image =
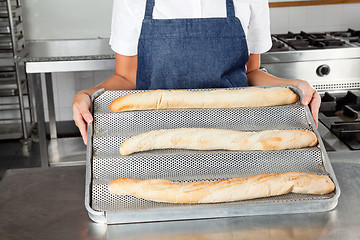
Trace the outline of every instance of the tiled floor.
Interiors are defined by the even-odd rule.
[[[33,142],[32,146],[32,150],[29,152],[23,151],[23,144],[18,140],[11,140],[7,141],[0,141],[0,178],[1,180],[7,169],[21,168],[40,167],[40,160],[39,145],[40,144]]]
[[[7,169],[23,168],[40,167],[40,151],[38,142],[32,142],[32,148],[30,152],[23,150],[23,144],[18,140],[4,140],[0,142],[0,181],[5,173]],[[72,121],[68,121],[64,122],[57,122],[58,132],[58,136],[63,137],[68,137],[79,136],[79,133],[76,127]],[[48,127],[46,132],[49,132]]]

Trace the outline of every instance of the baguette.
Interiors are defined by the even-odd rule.
[[[176,203],[209,203],[228,202],[258,198],[274,196],[286,194],[291,192],[295,193],[310,194],[326,194],[331,192],[335,189],[335,185],[328,176],[304,173],[300,172],[288,172],[286,173],[273,173],[257,175],[246,178],[235,178],[216,181],[201,181],[181,183],[162,179],[139,180],[126,178],[115,179],[109,185],[109,191],[114,194],[119,195],[130,195],[147,200],[159,202]]]
[[[316,145],[317,141],[316,135],[312,131],[306,130],[268,130],[257,132],[245,132],[223,129],[197,128],[180,128],[178,129],[171,129],[157,130],[143,133],[132,137],[124,141],[120,147],[120,154],[125,156],[137,152],[159,149],[182,149],[205,150],[278,150],[302,148]]]
[[[246,107],[250,108],[257,107],[274,106],[295,103],[297,100],[297,95],[290,89],[283,87],[255,88],[250,88],[230,90],[220,89],[215,90],[199,91],[177,90],[158,90],[136,93],[123,96],[116,99],[111,103],[110,107],[111,111],[116,112],[138,110],[145,110],[179,108],[237,108]]]

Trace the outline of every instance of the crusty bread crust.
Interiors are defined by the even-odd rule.
[[[143,133],[132,137],[126,140],[121,144],[120,151],[120,155],[128,155],[137,152],[159,149],[181,149],[204,150],[276,150],[293,149],[314,146],[317,144],[317,137],[312,131],[306,130],[269,130],[257,132],[245,132],[223,129],[197,128],[180,128],[176,129],[171,129],[157,130]]]
[[[310,194],[326,194],[334,191],[335,186],[331,179],[327,176],[322,175],[310,174],[299,172],[289,172],[285,173],[273,173],[257,175],[246,178],[238,178],[226,179],[218,181],[202,181],[182,183],[159,179],[140,180],[125,178],[115,179],[109,185],[109,191],[114,194],[121,195],[131,195],[140,198],[157,202],[180,203],[208,203],[227,202],[266,197],[286,194],[291,192],[295,193]]]
[[[277,87],[261,88],[254,87],[249,88],[230,90],[221,89],[202,91],[176,90],[158,90],[136,93],[123,96],[116,99],[111,103],[110,107],[111,111],[115,112],[139,110],[144,110],[180,108],[237,108],[246,107],[251,108],[256,107],[273,106],[289,104],[293,103],[297,101],[297,95],[290,89],[283,87]]]

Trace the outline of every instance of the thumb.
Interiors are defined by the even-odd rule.
[[[93,120],[93,118],[90,112],[89,111],[82,114],[83,116],[83,117],[88,124],[92,122]]]
[[[306,92],[303,96],[302,100],[302,104],[306,106],[309,105],[310,101],[311,102],[313,94],[313,92],[310,91]]]
[[[78,107],[81,114],[83,118],[87,123],[91,123],[93,121],[93,117],[88,108],[89,107],[83,106],[85,105],[81,105]]]

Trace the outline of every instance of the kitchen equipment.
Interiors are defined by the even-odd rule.
[[[22,9],[20,5],[15,1],[10,1],[11,5],[12,15],[14,18],[18,18],[22,16]],[[0,1],[0,18],[7,18],[9,14],[8,13],[8,8],[7,10],[5,0],[1,0],[3,1]]]
[[[322,98],[322,104],[320,108],[320,112],[319,119],[323,125],[324,125],[351,150],[360,150],[360,120],[359,116],[360,110],[360,90],[350,90],[346,92],[325,92]],[[333,150],[332,148],[327,150]]]
[[[262,55],[261,60],[261,65],[266,71],[279,77],[291,79],[296,78],[307,80],[316,89],[321,92],[331,90],[337,90],[360,89],[360,52],[359,31],[351,29],[346,31],[317,33],[308,33],[302,32],[298,33],[278,34],[272,36],[273,42],[273,47],[269,52]]]
[[[135,111],[114,113],[109,110],[110,103],[118,97],[139,91],[109,91],[99,90],[93,94],[92,98],[94,118],[94,122],[88,125],[87,164],[85,202],[90,218],[96,222],[104,222],[108,224],[206,218],[237,216],[277,214],[323,211],[333,209],[337,204],[340,190],[320,137],[310,116],[309,108],[302,105],[298,102],[290,105],[270,107],[229,109],[178,109],[143,111]],[[129,196],[119,196],[108,193],[108,184],[114,179],[122,177],[141,179],[161,178],[177,181],[215,180],[236,177],[247,177],[258,173],[300,171],[319,174],[329,174],[336,186],[336,190],[330,194],[320,195],[289,194],[281,196],[218,204],[174,204],[158,203]],[[311,148],[279,151],[248,151],[244,152],[222,151],[159,150],[138,153],[123,157],[119,153],[119,147],[124,140],[132,136],[147,131],[182,127],[219,128],[254,131],[270,129],[304,129],[313,130],[319,138],[319,145]],[[300,96],[299,89],[292,88]]]
[[[24,66],[18,62],[18,52],[23,49],[25,45],[22,16],[22,8],[19,0],[0,0],[0,99],[0,109],[2,117],[0,119],[0,139],[23,139],[24,147],[24,151],[31,150],[31,141],[29,139],[34,123],[32,108],[32,100],[30,96],[30,89],[25,74]]]
[[[350,29],[344,31],[308,33],[303,32],[297,33],[277,34],[272,36],[273,40],[273,47],[270,52],[262,55],[261,66],[270,73],[276,76],[291,79],[303,79],[308,81],[320,94],[322,98],[319,117],[319,130],[328,151],[353,151],[356,155],[360,149],[359,126],[359,118],[360,108],[359,104],[360,82],[360,30]]]

